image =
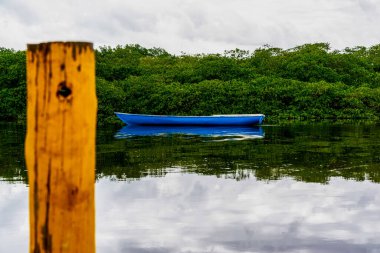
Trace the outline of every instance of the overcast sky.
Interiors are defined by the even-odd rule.
[[[0,0],[0,47],[19,49],[25,49],[27,43],[35,43],[54,40],[77,40],[94,42],[96,47],[104,45],[114,46],[136,43],[146,47],[161,47],[172,53],[215,53],[234,48],[253,50],[266,44],[276,47],[289,48],[306,43],[327,42],[335,49],[358,46],[370,46],[380,43],[380,0],[160,0],[47,0]]]

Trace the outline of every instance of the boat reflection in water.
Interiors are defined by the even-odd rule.
[[[184,135],[195,136],[219,138],[215,140],[217,141],[234,140],[255,139],[264,137],[264,132],[262,128],[258,126],[250,127],[216,126],[201,127],[203,126],[145,126],[127,125],[121,129],[116,133],[115,138],[121,139],[122,138],[128,138],[138,136],[155,136],[178,135]],[[221,137],[223,139],[219,139]]]

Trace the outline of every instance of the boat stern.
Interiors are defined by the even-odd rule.
[[[265,118],[265,115],[261,115],[259,119],[259,124],[260,126],[263,122]]]

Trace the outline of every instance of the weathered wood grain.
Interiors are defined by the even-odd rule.
[[[95,252],[95,219],[94,198],[95,164],[95,144],[97,103],[95,87],[95,63],[93,47],[91,43],[77,42],[53,42],[27,46],[27,134],[25,144],[25,153],[30,191],[29,197],[30,221],[30,252],[34,253],[51,252],[71,252],[90,253]]]

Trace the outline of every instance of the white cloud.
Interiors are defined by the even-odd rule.
[[[0,4],[0,46],[24,49],[27,43],[34,43],[50,40],[81,40],[92,41],[98,46],[137,43],[147,47],[162,47],[173,53],[185,52],[194,53],[221,52],[226,49],[240,48],[252,50],[265,44],[286,48],[306,43],[321,42],[330,42],[333,47],[338,48],[361,45],[369,46],[380,42],[380,30],[376,27],[380,22],[380,11],[377,0],[248,0],[167,0],[163,1],[147,0],[132,1],[112,0],[107,1],[93,0],[76,1],[40,0],[33,1],[21,0],[2,0]]]

